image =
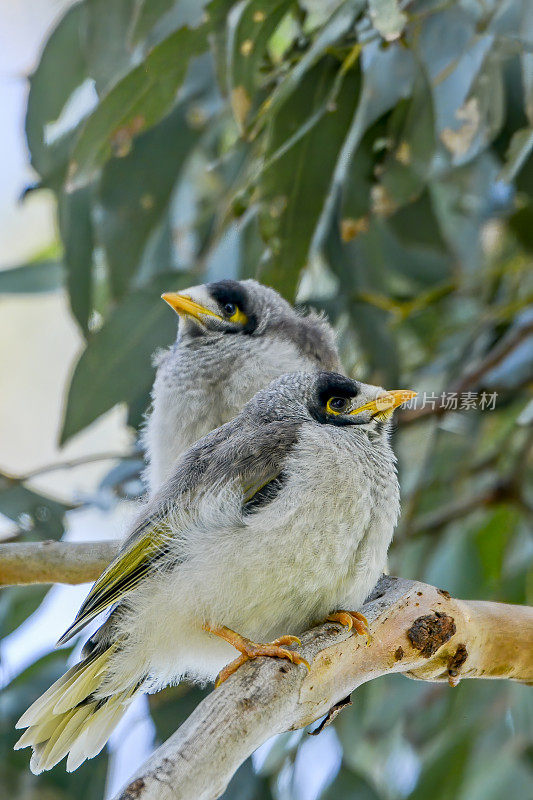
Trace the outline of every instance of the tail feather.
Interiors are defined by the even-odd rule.
[[[113,644],[103,652],[92,654],[83,661],[73,667],[36,700],[20,719],[16,727],[28,727],[15,745],[15,749],[32,746],[33,752],[29,767],[35,774],[50,769],[68,754],[67,770],[72,771],[88,758],[92,758],[103,748],[113,729],[131,702],[138,688],[134,686],[118,692],[107,694],[103,685],[110,658],[118,645]]]
[[[32,704],[20,718],[15,726],[18,729],[36,725],[43,721],[43,716],[53,709],[63,690],[67,688],[77,679],[81,665],[78,664],[71,668],[62,676]]]
[[[83,669],[79,672],[74,681],[69,683],[69,686],[64,688],[53,708],[53,713],[58,714],[66,711],[72,708],[85,699],[94,689],[95,684],[97,680],[106,670],[110,656],[116,649],[116,645],[113,645],[96,658]]]
[[[32,745],[31,746],[39,744],[48,740],[57,726],[57,717],[52,717],[39,724],[33,725],[27,728],[13,747],[16,750]]]
[[[127,691],[112,697],[93,713],[85,726],[81,735],[70,749],[73,761],[78,761],[79,758],[85,759],[92,758],[98,754],[106,743],[114,728],[131,702],[133,693]]]

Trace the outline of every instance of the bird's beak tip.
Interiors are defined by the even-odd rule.
[[[161,299],[163,300],[169,305],[173,308],[174,308],[174,306],[173,302],[176,296],[176,293],[170,292],[163,292],[165,293],[161,294]]]
[[[395,390],[387,391],[382,395],[376,399],[376,402],[378,409],[388,410],[392,411],[417,396],[417,392],[412,390],[405,390]]]

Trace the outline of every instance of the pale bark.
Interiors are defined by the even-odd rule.
[[[214,800],[221,795],[238,766],[258,747],[274,734],[308,725],[322,716],[360,685],[384,674],[403,673],[409,677],[431,681],[448,681],[453,687],[461,678],[504,678],[533,683],[533,608],[486,602],[456,600],[431,585],[384,576],[363,610],[369,621],[372,641],[367,647],[364,637],[350,634],[338,624],[324,624],[304,634],[300,651],[311,663],[311,671],[280,660],[263,658],[246,664],[202,702],[180,728],[145,763],[114,800]]]
[[[120,545],[119,541],[78,542],[44,541],[27,543],[12,543],[0,545],[0,586],[51,583],[78,584],[95,580],[117,553]]]

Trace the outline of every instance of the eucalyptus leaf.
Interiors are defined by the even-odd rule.
[[[64,258],[66,273],[66,281],[72,312],[85,336],[87,332],[93,299],[93,254],[94,240],[92,218],[92,187],[86,187],[69,194],[63,193],[60,198],[58,212],[59,227],[65,249]]]
[[[327,50],[334,45],[351,30],[363,7],[363,2],[359,0],[344,0],[321,29],[317,33],[316,37],[307,51],[275,89],[264,103],[258,114],[258,122],[254,129],[254,135],[259,130],[296,89],[306,74],[324,55]]]
[[[522,17],[520,27],[520,32],[524,39],[531,47],[521,55],[522,76],[524,95],[524,105],[529,124],[533,126],[533,52],[530,50],[533,45],[533,8],[531,4],[526,2],[522,4]]]
[[[91,423],[98,417],[118,403],[130,401],[138,396],[141,387],[148,389],[153,380],[152,355],[157,348],[169,345],[175,336],[176,322],[172,314],[160,298],[162,288],[158,287],[133,291],[113,312],[100,330],[89,338],[86,348],[76,366],[70,385],[61,434],[62,443]],[[165,287],[169,290],[186,287],[191,282],[189,276],[183,278],[177,273],[169,277]]]
[[[0,635],[2,639],[7,636],[15,630],[29,617],[33,614],[40,605],[48,591],[48,587],[38,586],[12,586],[3,588],[0,594]]]
[[[121,76],[129,70],[133,64],[133,48],[128,39],[127,33],[137,0],[89,0],[84,3],[84,17],[81,23],[82,45],[89,74],[94,81],[97,92],[100,96]]]
[[[514,133],[506,156],[506,163],[499,176],[501,180],[508,182],[513,180],[529,157],[533,149],[533,128],[525,128],[519,130]]]
[[[260,70],[266,55],[269,39],[290,7],[294,5],[294,0],[247,0],[247,2],[237,6],[228,21],[228,67],[227,71],[228,89],[234,115],[241,129],[245,130],[247,120],[257,109],[252,108],[252,100],[263,81]]]
[[[409,796],[409,800],[426,800],[429,794],[436,800],[453,800],[461,794],[461,790],[465,783],[468,761],[472,747],[472,732],[468,731],[465,735],[448,735],[434,758],[430,759],[424,768],[414,791]]]
[[[26,112],[25,129],[32,165],[42,178],[46,179],[65,167],[68,155],[64,140],[51,146],[46,143],[46,126],[57,120],[73,92],[87,78],[87,71],[80,40],[82,22],[84,17],[84,3],[79,3],[72,6],[61,19],[49,38],[43,51],[37,68],[30,78],[30,88]]]
[[[407,16],[400,8],[399,0],[369,0],[369,10],[372,21],[375,28],[386,41],[392,41],[400,37],[407,21]]]
[[[261,177],[261,228],[271,251],[270,259],[261,268],[261,277],[267,282],[276,284],[286,296],[294,297],[300,269],[306,264],[316,228],[330,187],[332,171],[347,132],[359,97],[360,80],[358,70],[352,70],[345,77],[335,106],[271,167],[267,167]],[[337,65],[333,59],[327,58],[306,74],[295,99],[283,106],[272,122],[266,157],[277,150],[306,120],[312,111],[322,105],[337,71]]]
[[[137,4],[137,8],[133,16],[131,38],[133,44],[137,44],[144,39],[164,15],[172,9],[176,5],[176,0],[141,0]]]
[[[361,776],[344,767],[342,767],[333,782],[320,796],[320,800],[382,800],[382,796]]]
[[[55,259],[48,259],[0,270],[0,294],[37,293],[55,291],[62,286],[64,278],[64,271],[62,263]]]
[[[208,25],[204,25],[195,29],[181,28],[154,47],[143,62],[134,68],[111,88],[88,119],[73,150],[69,178],[70,189],[84,185],[94,177],[95,172],[112,154],[123,157],[130,152],[134,138],[155,124],[170,111],[188,68],[190,59],[204,51],[207,46]]]
[[[136,138],[129,154],[122,158],[112,158],[105,166],[99,186],[98,197],[102,213],[99,218],[98,233],[106,254],[110,277],[111,290],[115,297],[120,297],[127,291],[140,263],[150,234],[161,220],[169,204],[171,193],[186,160],[201,134],[201,130],[190,122],[192,103],[183,102],[156,126]]]
[[[0,474],[0,513],[20,526],[22,538],[41,539],[59,539],[64,533],[64,514],[75,506],[71,504],[61,502],[42,493],[30,489],[18,480],[4,474]]]

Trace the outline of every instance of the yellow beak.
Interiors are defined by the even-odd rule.
[[[221,320],[222,317],[209,309],[197,303],[187,296],[179,293],[168,292],[161,295],[162,299],[166,302],[181,316],[193,317],[202,323],[204,316],[209,316]]]
[[[391,416],[394,410],[401,405],[416,396],[418,393],[410,390],[393,390],[386,392],[375,399],[351,411],[349,415],[355,415],[365,411],[369,411],[379,419],[384,420]]]

